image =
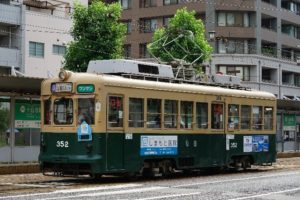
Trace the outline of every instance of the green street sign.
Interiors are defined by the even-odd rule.
[[[77,86],[77,93],[93,93],[95,90],[95,88],[93,84],[81,84]]]
[[[294,131],[296,128],[296,118],[295,114],[284,114],[283,117],[283,130],[290,131]]]
[[[41,118],[40,106],[40,102],[38,101],[17,100],[16,100],[15,105],[15,127],[18,128],[40,128]]]

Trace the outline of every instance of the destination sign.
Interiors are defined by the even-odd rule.
[[[72,83],[52,83],[51,86],[51,92],[53,93],[68,92],[72,92]]]
[[[95,88],[93,84],[81,84],[77,86],[77,92],[80,93],[93,93],[95,90]]]

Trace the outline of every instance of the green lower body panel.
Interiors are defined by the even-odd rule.
[[[251,160],[251,164],[263,164],[275,162],[276,158],[275,135],[264,135],[222,134],[149,134],[137,133],[133,134],[115,133],[94,133],[92,137],[92,141],[78,141],[77,133],[42,133],[41,149],[39,159],[43,170],[63,171],[73,173],[105,174],[133,172],[139,172],[143,166],[145,162],[151,161],[170,160],[175,163],[177,169],[189,169],[227,166],[236,160],[246,156]]]

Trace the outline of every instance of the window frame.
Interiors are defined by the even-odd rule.
[[[29,41],[29,55],[30,57],[43,58],[45,57],[45,43],[39,42]],[[39,44],[40,46],[41,44],[42,49],[40,49],[42,53],[43,54],[37,53],[40,51],[37,49]]]

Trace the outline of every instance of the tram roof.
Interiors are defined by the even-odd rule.
[[[233,89],[221,87],[206,85],[199,85],[184,83],[177,83],[154,81],[146,80],[132,79],[114,75],[100,74],[78,73],[71,73],[71,77],[65,81],[68,82],[78,82],[85,83],[103,84],[107,86],[112,86],[128,88],[135,88],[166,91],[181,92],[191,93],[210,94],[216,94],[226,96],[231,96],[252,98],[269,99],[275,100],[276,96],[268,92],[252,90]],[[49,84],[52,82],[62,82],[57,78],[45,80],[43,84]]]

